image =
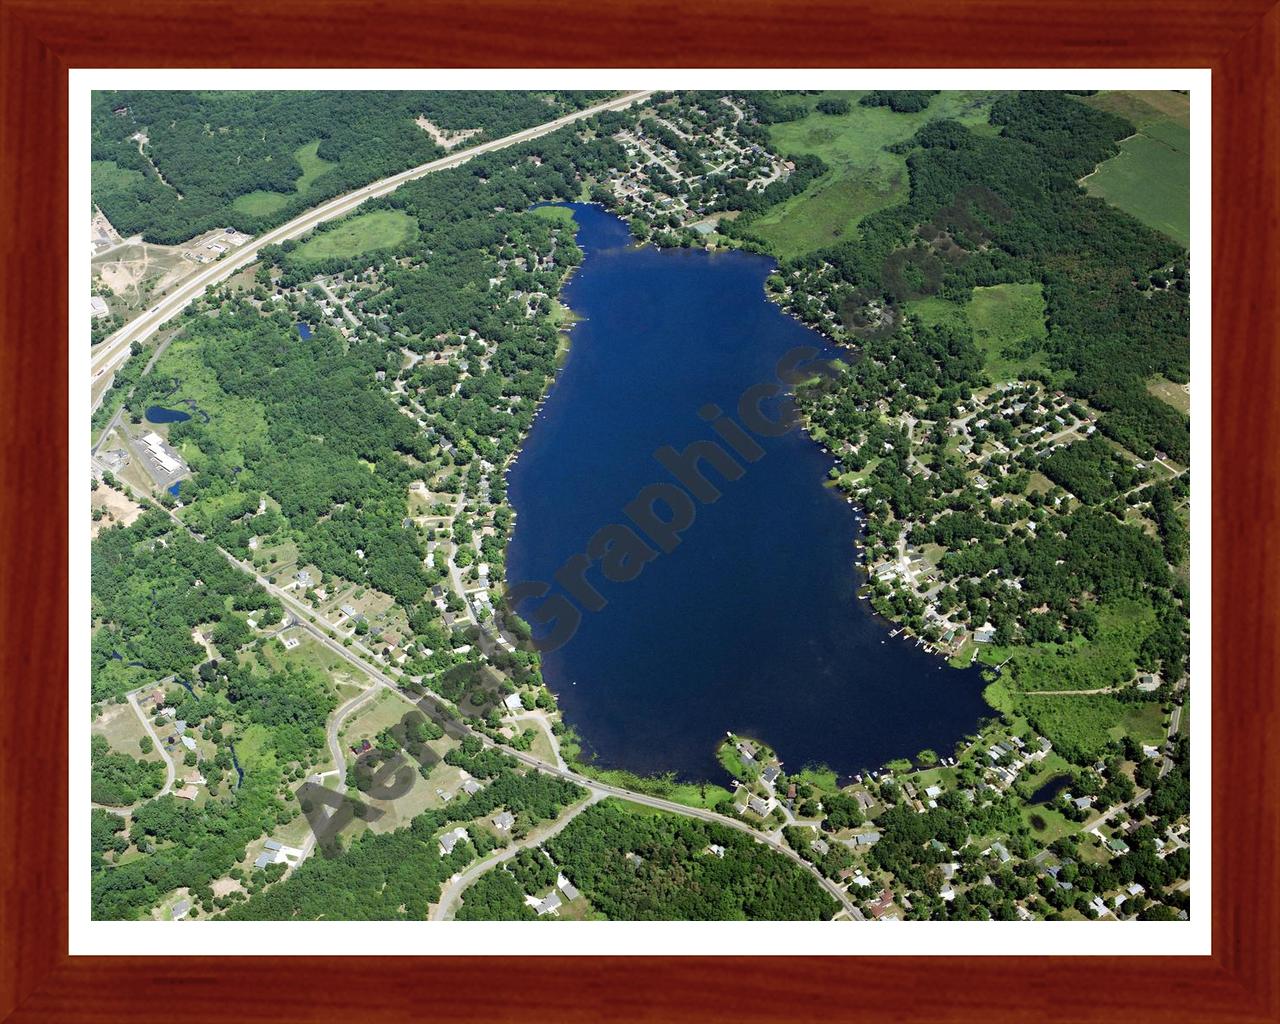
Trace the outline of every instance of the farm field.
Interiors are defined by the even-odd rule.
[[[1184,245],[1190,241],[1189,170],[1190,135],[1188,97],[1178,94],[1121,92],[1090,98],[1091,104],[1123,115],[1135,124],[1138,134],[1120,143],[1121,153],[1101,165],[1082,181],[1089,192],[1102,198]]]
[[[832,168],[800,194],[774,207],[751,224],[751,232],[765,239],[779,256],[789,259],[857,236],[857,225],[866,215],[906,200],[909,186],[905,155],[887,152],[885,147],[909,139],[926,121],[949,116],[976,130],[989,130],[988,113],[997,93],[980,91],[961,91],[935,95],[926,110],[915,113],[895,113],[887,107],[865,107],[857,105],[862,92],[831,92],[802,97],[812,113],[802,119],[768,126],[774,148],[783,155],[817,154]],[[832,115],[816,112],[813,105],[825,98],[845,98],[852,104],[847,114]]]
[[[417,226],[412,217],[400,211],[381,210],[357,216],[330,230],[315,234],[297,250],[299,257],[306,259],[322,259],[330,257],[349,257],[380,249],[392,248],[410,240],[416,234]]]

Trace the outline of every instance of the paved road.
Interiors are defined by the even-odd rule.
[[[1183,705],[1175,704],[1171,713],[1167,734],[1167,747],[1179,731]],[[1175,766],[1172,758],[1165,754],[1162,759],[1159,777],[1164,779]]]
[[[457,875],[443,888],[439,901],[432,910],[428,919],[434,921],[447,920],[454,910],[453,905],[462,895],[464,891],[482,875],[518,854],[520,850],[535,847],[556,835],[585,809],[605,798],[604,794],[592,792],[589,798],[570,807],[548,828],[535,829],[524,839],[512,844],[496,855],[480,860]]]
[[[327,740],[334,766],[332,770],[310,776],[309,780],[318,784],[329,774],[336,774],[337,780],[335,790],[344,794],[347,788],[346,779],[345,758],[338,734],[343,723],[350,714],[379,690],[376,686],[367,689],[356,695],[336,710],[327,729]],[[302,854],[298,861],[300,865],[312,852],[316,842],[316,833],[310,830],[302,848]]]
[[[433,172],[456,167],[479,155],[535,139],[603,111],[619,109],[648,99],[653,91],[636,91],[490,142],[478,145],[404,171],[326,202],[244,244],[190,278],[157,304],[112,335],[93,352],[91,364],[91,383],[97,383],[128,358],[132,342],[146,339],[212,285],[219,283],[255,260],[260,249],[304,234],[320,223],[346,215],[368,199],[387,195],[405,183]],[[93,404],[95,411],[106,392],[105,388]]]
[[[813,875],[849,916],[861,920],[862,915],[843,890],[797,853],[778,836],[764,834],[739,819],[606,784],[498,743],[458,719],[458,724],[464,732],[477,738],[487,747],[495,748],[531,768],[561,779],[573,782],[593,792],[615,797],[646,806],[736,829],[787,857]],[[330,650],[411,705],[417,706],[421,699],[402,690],[399,683],[374,664],[366,661],[310,620],[313,611],[281,588],[271,583],[250,566],[215,544],[210,544],[229,562],[253,576],[260,586],[297,614],[299,626],[309,632]],[[447,702],[428,691],[423,696],[452,716],[456,714]],[[170,509],[165,511],[176,524],[194,534]],[[359,644],[352,644],[366,654],[371,654]],[[307,852],[315,844],[309,841]]]
[[[127,694],[128,702],[142,723],[147,733],[164,761],[166,768],[166,780],[163,788],[156,796],[162,796],[172,791],[176,778],[176,767],[160,737],[155,730],[151,722],[141,709],[137,701],[137,690]],[[156,684],[150,684],[142,689],[150,690],[154,688]]]
[[[1141,789],[1136,792],[1134,797],[1126,803],[1113,806],[1081,826],[1081,832],[1087,832],[1091,831],[1104,823],[1121,810],[1127,810],[1144,802],[1150,794],[1150,789]]]

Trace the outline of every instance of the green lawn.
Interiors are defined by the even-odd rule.
[[[843,239],[857,237],[856,225],[867,215],[906,200],[909,186],[905,155],[886,152],[884,147],[909,139],[921,125],[935,118],[950,117],[979,130],[988,130],[989,107],[996,93],[973,91],[956,91],[937,94],[926,110],[916,113],[896,113],[885,107],[862,107],[857,104],[862,92],[831,92],[802,98],[812,112],[802,119],[769,126],[773,149],[785,155],[818,154],[831,169],[800,194],[773,208],[751,225],[751,232],[763,238],[779,257],[788,258],[833,245]],[[826,97],[846,97],[852,104],[847,114],[829,115],[814,111],[814,104]]]
[[[417,233],[417,223],[409,214],[396,210],[378,210],[348,219],[332,229],[314,234],[295,251],[301,259],[322,259],[330,257],[350,257],[381,249],[394,248],[412,239]]]
[[[1189,167],[1190,129],[1169,118],[1152,122],[1140,128],[1138,134],[1121,143],[1121,152],[1101,165],[1082,181],[1089,192],[1106,200],[1151,227],[1187,246],[1190,240]]]
[[[91,187],[95,197],[101,193],[120,191],[144,180],[146,176],[138,171],[121,167],[113,161],[91,161]]]
[[[1022,806],[1020,812],[1036,844],[1045,848],[1061,838],[1078,831],[1080,826],[1066,818],[1060,811],[1041,806]]]
[[[1045,355],[1041,345],[1047,336],[1042,285],[1038,282],[1027,284],[1008,284],[974,288],[966,312],[973,330],[975,344],[983,352],[985,369],[995,382],[1015,379],[1020,371],[1043,368]]]
[[[562,206],[538,206],[529,211],[534,215],[545,219],[559,222],[567,226],[576,226],[574,211]]]
[[[302,169],[302,173],[295,181],[294,193],[290,194],[263,190],[259,190],[236,197],[232,204],[235,210],[254,216],[267,216],[286,206],[293,198],[309,191],[313,183],[333,167],[337,166],[336,162],[325,160],[317,155],[321,140],[317,139],[298,148],[293,154]]]

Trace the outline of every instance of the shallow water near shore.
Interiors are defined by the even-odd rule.
[[[703,462],[701,468],[721,498],[696,504],[693,520],[670,553],[658,553],[630,582],[609,582],[596,564],[585,574],[606,603],[600,611],[584,611],[571,640],[543,656],[544,678],[597,764],[644,774],[674,772],[683,779],[724,779],[713,750],[727,731],[754,736],[774,747],[790,770],[821,762],[845,776],[930,747],[944,755],[991,710],[981,698],[983,683],[978,669],[955,670],[900,635],[857,597],[858,510],[826,483],[834,460],[797,428],[777,437],[752,436],[764,453],[754,461],[738,458],[743,474],[729,481]],[[678,482],[653,456],[658,448],[719,439],[698,412],[712,402],[736,420],[740,397],[754,385],[776,383],[778,359],[798,346],[811,346],[834,358],[822,338],[769,303],[762,286],[774,263],[759,255],[633,247],[625,223],[598,207],[573,204],[585,259],[561,298],[582,320],[572,328],[570,352],[509,476],[510,497],[518,516],[508,558],[508,581],[545,581],[560,595],[555,573],[605,525],[630,523],[623,508],[650,484]],[[529,619],[543,601],[530,599],[518,609]]]

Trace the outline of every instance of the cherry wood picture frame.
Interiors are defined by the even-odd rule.
[[[730,5],[564,0],[477,3],[200,0],[0,0],[0,69],[4,82],[0,134],[0,250],[2,261],[0,364],[0,1021],[126,1021],[171,1012],[189,1024],[206,1021],[403,1021],[428,1017],[457,1021],[969,1021],[1272,1021],[1280,1019],[1277,768],[1277,569],[1280,442],[1277,231],[1280,227],[1280,8],[1270,0],[885,0],[866,2],[740,0]],[[84,439],[67,439],[67,69],[78,67],[219,67],[339,67],[1209,67],[1213,74],[1213,858],[1212,955],[1200,957],[676,958],[653,955],[636,958],[192,957],[69,957],[67,950],[68,541],[65,511]]]

